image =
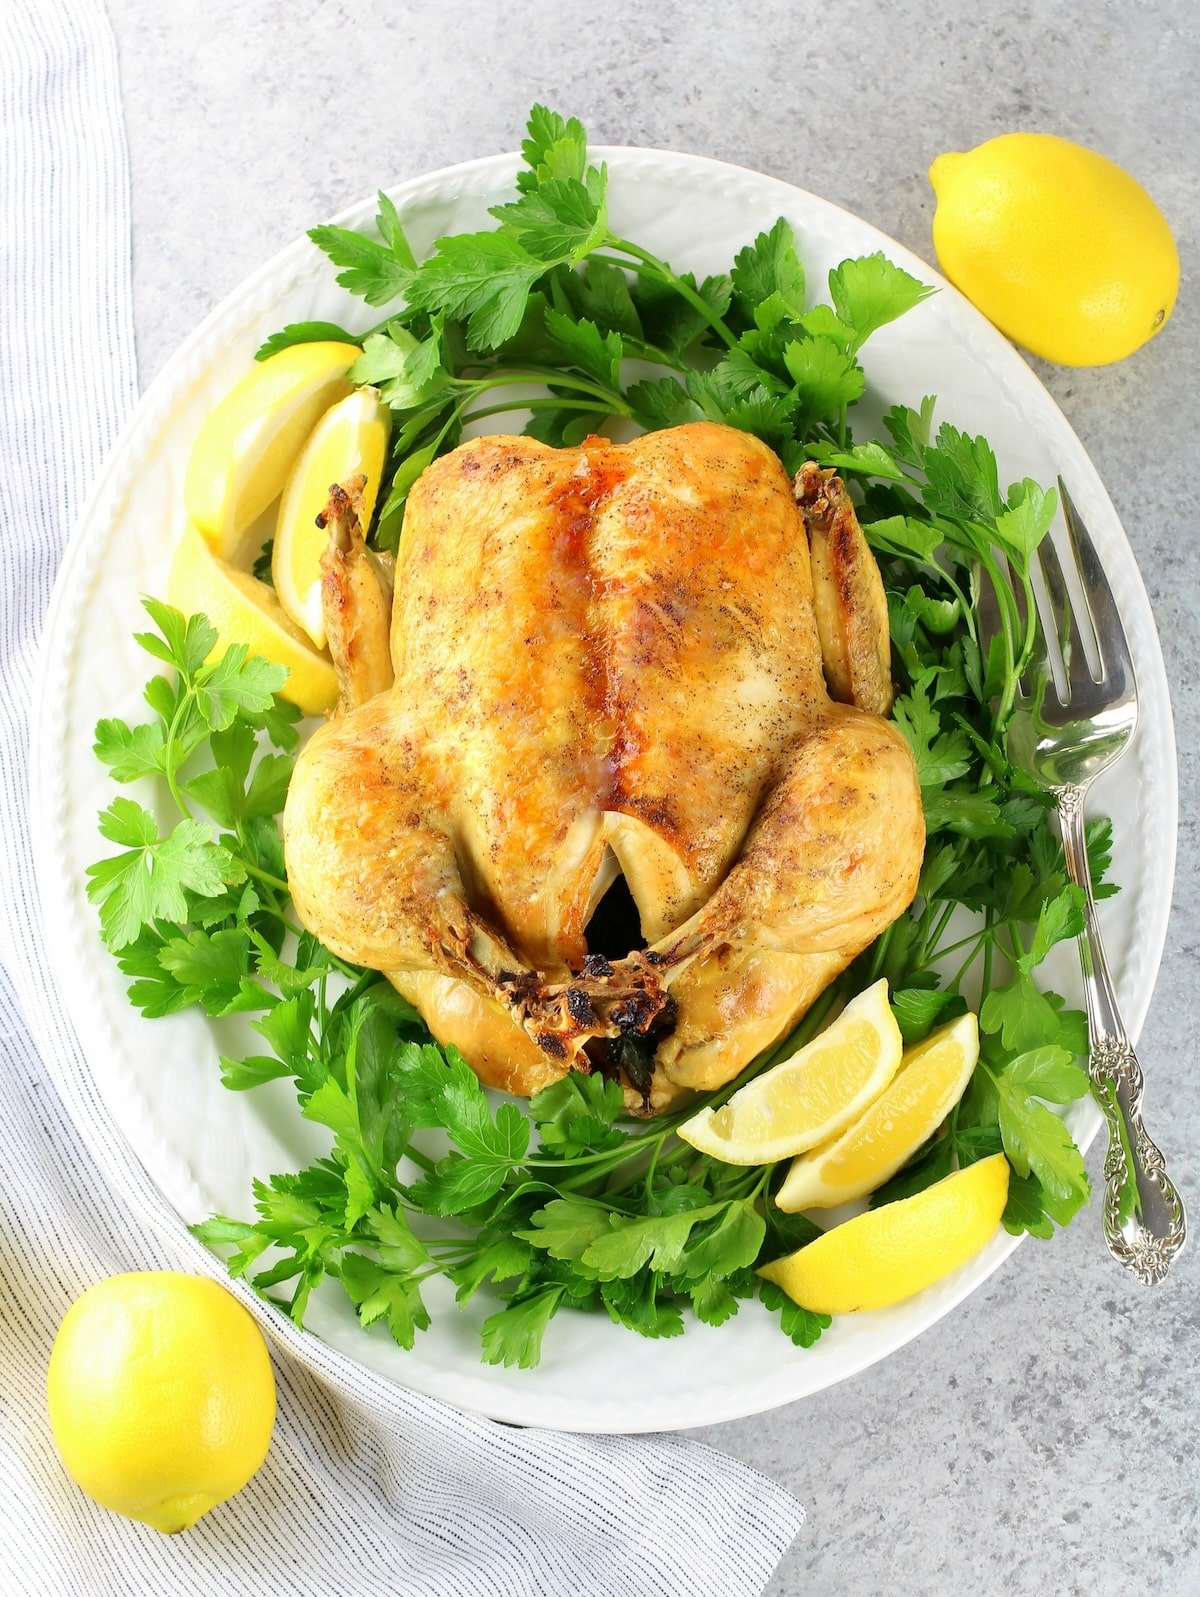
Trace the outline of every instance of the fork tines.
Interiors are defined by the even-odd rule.
[[[1081,696],[1106,700],[1123,694],[1132,685],[1133,671],[1128,643],[1111,588],[1092,539],[1060,476],[1057,483],[1064,514],[1068,544],[1079,583],[1084,617],[1090,636],[1085,638],[1056,547],[1050,535],[1043,539],[1033,564],[1040,570],[1048,604],[1048,614],[1038,610],[1048,654],[1051,636],[1057,641],[1061,672],[1055,671],[1057,695],[1064,706]],[[1097,662],[1094,668],[1089,662],[1089,655]]]

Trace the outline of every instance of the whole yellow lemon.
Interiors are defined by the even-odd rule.
[[[1176,301],[1180,271],[1178,252],[1165,218],[1143,187],[1108,158],[1064,138],[1046,134],[1013,133],[991,139],[968,152],[941,154],[928,171],[937,201],[932,233],[938,260],[947,277],[1005,334],[1038,356],[1069,366],[1093,366],[1118,361],[1136,350],[1164,326]]]
[[[55,1440],[68,1472],[89,1495],[106,1507],[168,1533],[187,1529],[212,1507],[234,1494],[254,1475],[266,1455],[275,1417],[275,1382],[265,1342],[252,1316],[222,1287],[207,1278],[165,1271],[119,1274],[87,1290],[67,1312],[55,1340],[48,1371],[48,1407]]]

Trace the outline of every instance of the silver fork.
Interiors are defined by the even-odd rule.
[[[1037,556],[1048,602],[1033,659],[1021,683],[1008,736],[1008,756],[1056,796],[1067,872],[1085,894],[1085,927],[1079,941],[1090,1037],[1089,1072],[1095,1095],[1106,1117],[1109,1141],[1104,1170],[1103,1232],[1112,1255],[1148,1285],[1163,1278],[1186,1238],[1186,1219],[1181,1197],[1167,1175],[1163,1156],[1146,1132],[1142,1118],[1143,1074],[1120,1012],[1101,939],[1085,844],[1084,803],[1091,782],[1126,750],[1137,724],[1138,702],[1133,661],[1111,589],[1088,532],[1059,477],[1058,484],[1068,536],[1100,669],[1097,676],[1089,664],[1080,625],[1055,548],[1047,536]]]

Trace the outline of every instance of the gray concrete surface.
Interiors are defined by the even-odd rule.
[[[847,205],[928,258],[932,203],[924,172],[934,154],[1019,127],[1055,131],[1099,147],[1146,182],[1171,220],[1185,264],[1180,304],[1165,334],[1122,366],[1093,372],[1038,368],[1093,456],[1127,524],[1158,616],[1174,699],[1181,763],[1180,854],[1169,942],[1144,1043],[1155,1121],[1200,1225],[1197,967],[1200,850],[1196,625],[1200,616],[1195,371],[1200,363],[1196,290],[1197,12],[1173,1],[942,6],[919,0],[709,5],[671,0],[408,4],[392,0],[108,0],[120,49],[132,162],[137,326],[142,381],[149,380],[196,321],[251,269],[311,224],[381,185],[459,159],[513,147],[529,102],[539,97],[582,117],[595,139],[694,150],[764,169]],[[1196,1386],[1200,1367],[1199,1250],[1153,1295],[1106,1259],[1093,1216],[1051,1245],[1030,1244],[959,1311],[880,1367],[806,1403],[706,1432],[706,1438],[786,1482],[810,1505],[808,1526],[767,1590],[774,1597],[897,1593],[907,1597],[1002,1590],[1010,1597],[1109,1597],[1132,1589],[1179,1597],[1200,1591]],[[1174,1060],[1178,1089],[1165,1096],[1156,1061]]]

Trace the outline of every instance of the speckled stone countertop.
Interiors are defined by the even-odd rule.
[[[1156,611],[1172,691],[1180,757],[1180,834],[1174,910],[1153,1009],[1142,1037],[1151,1118],[1200,1226],[1197,952],[1200,883],[1197,627],[1200,622],[1200,473],[1195,396],[1200,343],[1197,285],[1198,14],[1173,0],[1014,3],[996,7],[894,0],[706,5],[697,0],[405,4],[314,0],[108,0],[120,51],[132,165],[138,354],[144,385],[198,320],[251,270],[310,225],[378,187],[447,163],[512,147],[533,98],[581,115],[596,141],[695,150],[788,178],[858,213],[929,259],[932,197],[924,175],[931,156],[1019,127],[1054,131],[1098,147],[1146,182],[1172,223],[1185,265],[1180,303],[1165,334],[1125,364],[1097,371],[1037,368],[1091,453],[1124,519]],[[1197,1378],[1200,1374],[1200,1249],[1185,1255],[1169,1284],[1149,1293],[1107,1260],[1094,1213],[1050,1246],[1029,1243],[959,1310],[882,1365],[805,1403],[703,1432],[705,1438],[786,1482],[809,1506],[809,1523],[768,1589],[770,1597],[849,1597],[884,1592],[916,1597],[1003,1590],[1007,1597],[1114,1597],[1132,1590],[1181,1597],[1200,1591]]]

